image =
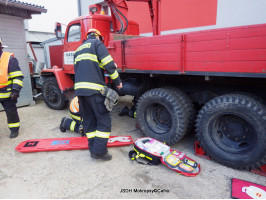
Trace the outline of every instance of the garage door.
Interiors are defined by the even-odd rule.
[[[9,47],[4,49],[4,51],[12,52],[18,60],[19,61],[19,65],[23,73],[24,77],[23,83],[24,87],[21,91],[17,106],[23,106],[33,104],[32,91],[31,86],[31,82],[28,64],[27,56],[26,43],[24,26],[24,22],[22,18],[5,15],[0,15],[0,37],[3,39],[3,43]],[[4,108],[0,107],[0,111]]]

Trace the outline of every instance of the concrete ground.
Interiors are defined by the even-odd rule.
[[[20,135],[14,139],[9,138],[9,130],[7,126],[5,112],[0,112],[0,198],[107,198],[129,198],[127,199],[135,198],[142,199],[147,198],[168,199],[172,198],[201,199],[205,198],[212,199],[227,199],[231,198],[231,178],[237,178],[266,186],[266,178],[246,171],[235,170],[221,165],[213,161],[205,160],[194,155],[193,144],[195,140],[194,136],[188,136],[171,148],[182,151],[201,164],[201,172],[195,177],[187,177],[180,175],[163,165],[154,166],[142,165],[132,161],[128,157],[128,153],[134,146],[117,147],[109,148],[109,152],[113,155],[113,160],[106,162],[100,161],[96,161],[90,158],[88,150],[81,150],[50,152],[28,153],[20,153],[15,151],[15,147],[21,142],[29,139],[44,138],[71,137],[79,135],[71,132],[61,133],[59,127],[62,116],[68,116],[68,109],[59,111],[53,110],[48,108],[43,101],[38,101],[35,106],[29,107],[23,107],[18,109],[21,120],[21,124]],[[117,115],[124,105],[130,105],[131,101],[130,97],[122,97],[112,113],[112,131],[111,135],[131,135],[134,140],[145,135],[135,128],[135,120],[126,116],[121,117]],[[153,193],[144,192],[144,190],[153,190]],[[137,193],[134,189],[143,189]]]

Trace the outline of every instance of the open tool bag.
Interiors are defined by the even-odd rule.
[[[134,143],[134,150],[130,151],[129,154],[130,159],[142,164],[155,165],[162,163],[171,169],[186,176],[196,176],[200,171],[200,165],[196,162],[190,158],[186,156],[186,154],[176,150],[172,150],[169,146],[159,141],[152,138],[146,137],[142,138],[138,138]],[[147,161],[146,163],[142,162],[141,162],[139,158],[141,158]]]

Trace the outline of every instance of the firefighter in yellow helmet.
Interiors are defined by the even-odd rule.
[[[107,142],[109,138],[111,130],[111,121],[110,112],[104,102],[107,99],[101,95],[101,91],[106,89],[106,86],[104,72],[106,72],[112,80],[113,84],[120,90],[122,87],[122,83],[113,60],[103,42],[103,37],[99,31],[95,29],[90,29],[87,33],[87,39],[76,51],[74,55],[75,83],[74,88],[75,94],[79,99],[79,103],[82,115],[84,131],[88,139],[90,153],[93,159],[109,160],[113,158],[107,151]]]
[[[5,52],[3,52],[3,48],[7,47],[2,44],[2,40],[0,37],[0,102],[4,108],[7,116],[7,120],[8,126],[11,132],[10,137],[10,138],[14,138],[18,136],[19,132],[20,124],[20,120],[18,114],[16,105],[19,95],[20,91],[23,86],[23,78],[24,78],[18,62],[13,53]]]
[[[67,130],[78,133],[82,132],[81,117],[81,113],[79,108],[78,97],[74,97],[76,98],[73,98],[70,104],[69,108],[69,112],[72,119],[64,117],[63,117],[61,121],[60,128],[61,132],[66,132],[66,130]]]

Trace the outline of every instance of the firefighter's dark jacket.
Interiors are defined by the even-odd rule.
[[[74,88],[75,90],[75,95],[80,96],[90,96],[96,94],[100,94],[99,91],[104,87],[106,87],[104,75],[105,70],[109,76],[112,80],[115,85],[119,85],[121,81],[112,58],[104,44],[93,36],[89,36],[87,40],[77,49],[74,55],[75,80]]]
[[[11,55],[9,60],[8,67],[8,74],[7,72],[8,78],[8,82],[4,84],[1,84],[1,86],[5,86],[0,88],[0,101],[4,101],[8,99],[12,91],[12,90],[16,90],[17,92],[21,92],[20,91],[23,86],[23,78],[24,78],[18,62],[17,59],[12,56]],[[0,49],[0,57],[1,57],[3,52]]]

